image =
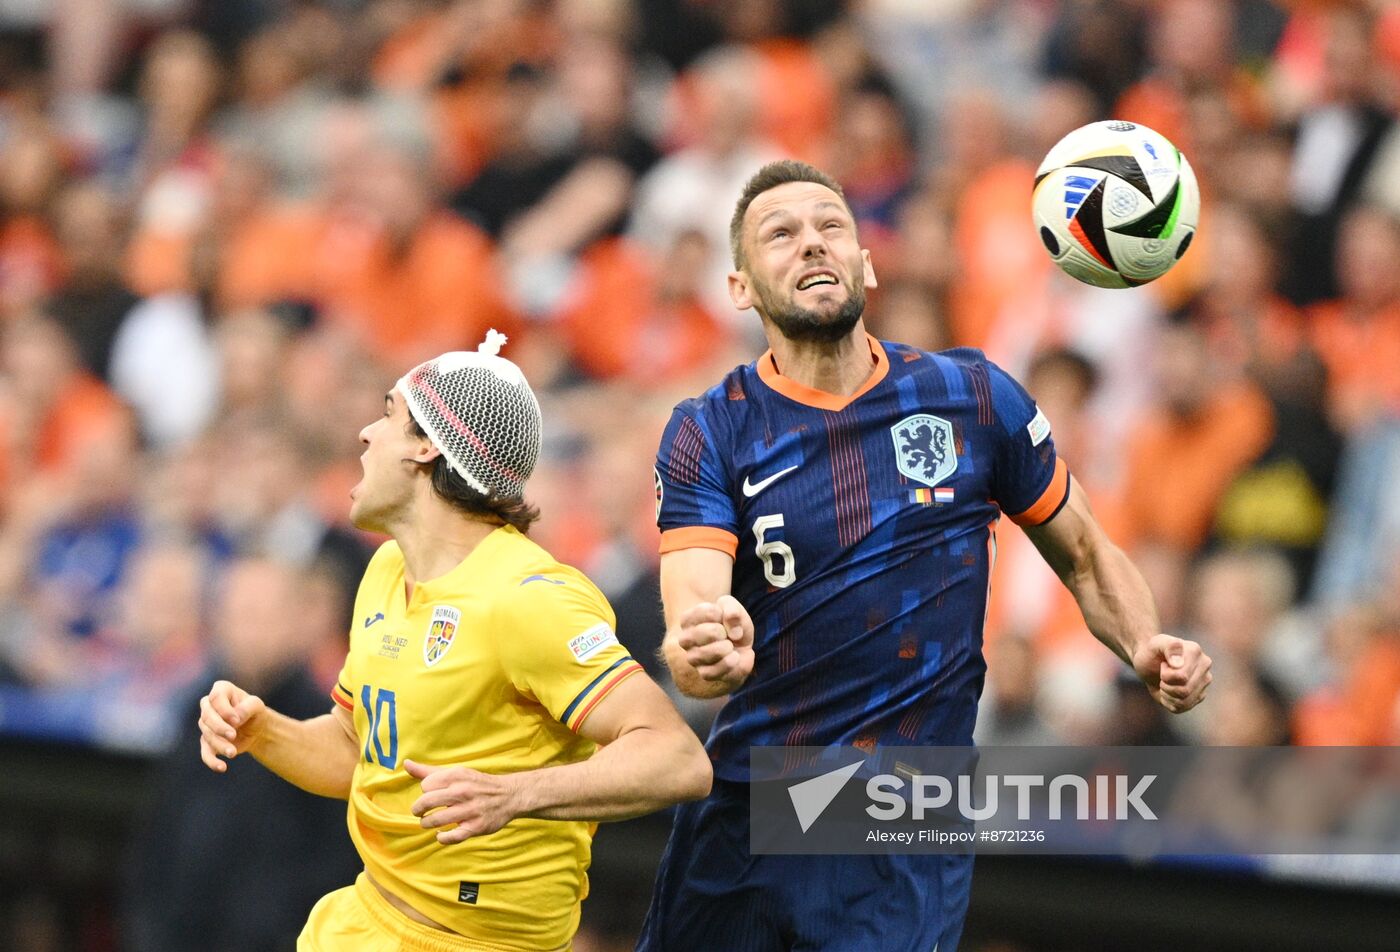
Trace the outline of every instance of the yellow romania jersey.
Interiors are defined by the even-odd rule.
[[[401,767],[405,759],[433,766],[462,765],[487,773],[507,773],[584,760],[596,747],[575,732],[600,700],[619,683],[642,670],[613,635],[615,617],[602,594],[580,571],[561,564],[517,530],[505,526],[491,533],[462,563],[442,577],[417,584],[406,601],[403,556],[396,542],[385,543],[372,559],[357,594],[348,657],[332,697],[352,712],[361,750],[348,803],[348,829],[366,867],[379,884],[434,921],[482,943],[509,949],[555,949],[567,946],[578,925],[581,901],[585,896],[593,825],[519,817],[494,834],[444,846],[410,812],[422,789]]]

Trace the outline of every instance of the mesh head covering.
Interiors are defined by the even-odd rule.
[[[450,352],[416,366],[398,381],[396,388],[406,402],[409,412],[450,465],[472,488],[490,497],[522,498],[525,484],[537,463],[541,442],[541,414],[537,401],[518,366],[497,354],[507,337],[492,329],[476,352]]]

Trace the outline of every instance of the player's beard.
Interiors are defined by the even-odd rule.
[[[861,286],[850,289],[847,297],[835,313],[829,315],[796,305],[791,299],[776,302],[763,282],[754,282],[757,293],[757,309],[774,324],[787,340],[800,342],[833,343],[843,339],[850,333],[862,316],[866,301],[865,288]]]

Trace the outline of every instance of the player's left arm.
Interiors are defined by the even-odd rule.
[[[411,808],[425,829],[456,825],[437,834],[439,842],[448,844],[495,832],[517,817],[591,821],[621,820],[652,812],[681,801],[707,796],[713,779],[710,762],[698,739],[655,683],[643,673],[636,673],[612,688],[574,729],[600,746],[591,758],[576,763],[494,776],[463,767],[435,768],[405,760],[405,769],[420,781],[424,793]]]
[[[1088,627],[1096,637],[1133,667],[1153,697],[1172,713],[1186,712],[1201,702],[1212,679],[1211,660],[1198,643],[1160,632],[1160,623],[1152,595],[1143,576],[1120,548],[1110,541],[1094,517],[1084,491],[1071,478],[1068,499],[1058,513],[1041,525],[1023,527],[1034,544],[1076,599]]]

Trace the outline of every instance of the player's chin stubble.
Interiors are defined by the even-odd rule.
[[[837,311],[829,315],[807,308],[800,307],[790,301],[774,302],[767,288],[759,286],[758,291],[759,309],[778,329],[786,339],[797,342],[832,343],[844,339],[856,325],[862,315],[866,301],[864,287],[853,288]]]

